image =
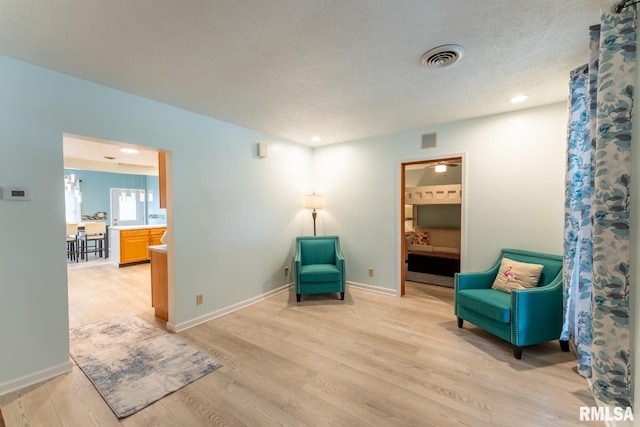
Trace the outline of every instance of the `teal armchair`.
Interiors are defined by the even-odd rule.
[[[512,344],[514,357],[521,360],[523,347],[548,341],[559,339],[561,332],[563,319],[562,256],[513,249],[502,249],[498,260],[491,268],[483,272],[467,273],[455,273],[454,299],[455,313],[458,320],[458,327],[462,329],[465,320],[495,335]],[[509,293],[491,288],[503,258],[509,259],[525,263],[542,264],[543,268],[536,288],[516,289]],[[560,341],[561,349],[569,352],[568,341]]]
[[[340,247],[339,236],[304,236],[296,238],[296,249],[294,263],[295,287],[297,303],[301,301],[301,294],[316,294],[338,292],[341,300],[344,300],[345,286],[345,262]]]

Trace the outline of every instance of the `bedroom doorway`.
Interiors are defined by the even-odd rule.
[[[453,156],[402,163],[401,178],[401,281],[400,292],[401,296],[405,294],[405,280],[434,285],[452,287],[454,274],[460,271],[463,215],[463,155]]]

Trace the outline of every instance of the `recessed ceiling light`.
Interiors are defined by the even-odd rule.
[[[518,95],[513,97],[508,101],[511,103],[520,103],[525,101],[529,99],[529,96],[527,95]]]
[[[124,153],[132,154],[136,154],[140,152],[139,151],[135,149],[131,148],[121,148],[120,151]]]
[[[311,138],[312,143],[313,142],[320,142],[321,140],[320,136],[316,135]]]

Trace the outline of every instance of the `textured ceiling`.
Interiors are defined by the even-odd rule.
[[[611,7],[613,0],[503,0],[483,1],[461,0],[180,0],[1,0],[0,5],[0,55],[4,55],[307,145],[319,145],[379,135],[428,125],[552,103],[566,99],[569,70],[587,60],[588,27],[598,21],[599,9]],[[426,50],[449,42],[463,45],[467,52],[460,62],[443,69],[423,69],[417,61]],[[529,101],[516,107],[506,101],[519,92],[531,95]],[[321,142],[311,142],[312,134],[321,136]]]

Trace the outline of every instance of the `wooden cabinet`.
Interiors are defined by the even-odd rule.
[[[148,260],[149,256],[148,246],[150,245],[150,230],[122,230],[120,233],[120,264],[124,264]]]
[[[146,262],[150,260],[149,246],[162,244],[160,239],[167,227],[156,227],[154,228],[147,228],[127,229],[119,230],[119,237],[113,255],[120,254],[116,261],[121,266],[142,262]]]
[[[151,229],[150,232],[150,246],[156,245],[160,245],[162,244],[161,239],[162,236],[166,230],[165,228],[160,228],[158,229]]]
[[[156,317],[168,322],[168,288],[167,265],[167,255],[165,251],[155,250],[151,249],[151,285],[152,307],[154,307]]]

